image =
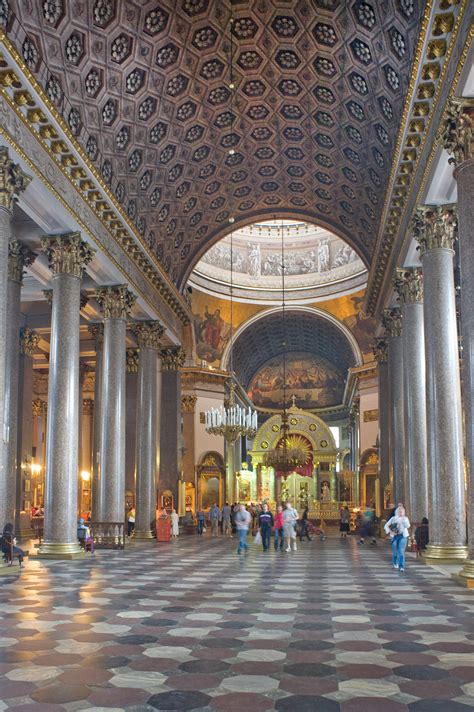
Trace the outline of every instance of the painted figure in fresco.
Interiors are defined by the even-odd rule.
[[[329,243],[327,239],[321,241],[318,247],[318,252],[319,264],[320,272],[327,272],[330,268],[330,254]]]
[[[204,319],[202,325],[202,331],[203,341],[212,347],[212,348],[217,350],[220,344],[222,329],[224,325],[224,321],[220,315],[220,309],[216,309],[211,315],[206,305],[205,310]]]

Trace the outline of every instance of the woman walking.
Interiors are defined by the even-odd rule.
[[[340,527],[341,539],[346,539],[347,535],[350,531],[350,512],[346,504],[341,510],[340,515]]]
[[[408,540],[410,523],[403,506],[399,505],[396,510],[395,515],[388,520],[384,528],[386,533],[390,535],[392,551],[392,561],[394,569],[404,572],[405,566],[405,552]]]
[[[289,501],[283,513],[283,523],[284,535],[286,546],[285,551],[290,553],[293,543],[293,550],[297,551],[296,536],[296,523],[298,519],[298,514]]]
[[[284,535],[283,506],[278,504],[274,520],[274,547],[276,552],[278,550],[283,551]]]
[[[171,537],[173,538],[177,538],[179,534],[179,516],[174,508],[173,508],[170,516],[171,522]]]

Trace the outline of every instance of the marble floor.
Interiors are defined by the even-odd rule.
[[[252,544],[248,555],[236,556],[235,540],[183,537],[178,542],[131,547],[125,552],[100,552],[82,562],[48,563],[30,560],[20,577],[1,576],[0,584],[0,708],[41,712],[52,710],[195,710],[201,712],[263,712],[267,710],[314,712],[451,712],[474,708],[474,592],[458,587],[440,571],[410,561],[403,576],[392,570],[387,544],[359,548],[354,540],[331,539],[302,543],[295,554],[264,552]]]

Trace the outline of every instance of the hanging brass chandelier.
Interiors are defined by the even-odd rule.
[[[286,352],[287,348],[286,327],[285,272],[286,268],[285,261],[284,230],[281,222],[281,248],[282,262],[281,266],[282,282],[282,311],[283,333],[283,386],[282,403],[283,409],[281,415],[280,438],[275,448],[264,454],[264,464],[268,467],[272,467],[275,471],[287,476],[297,468],[305,465],[308,461],[309,455],[304,446],[304,440],[300,436],[290,435],[290,424],[287,403]]]

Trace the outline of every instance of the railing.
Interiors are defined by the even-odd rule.
[[[88,522],[87,525],[90,529],[94,544],[94,549],[114,549],[123,550],[125,547],[125,522]]]

